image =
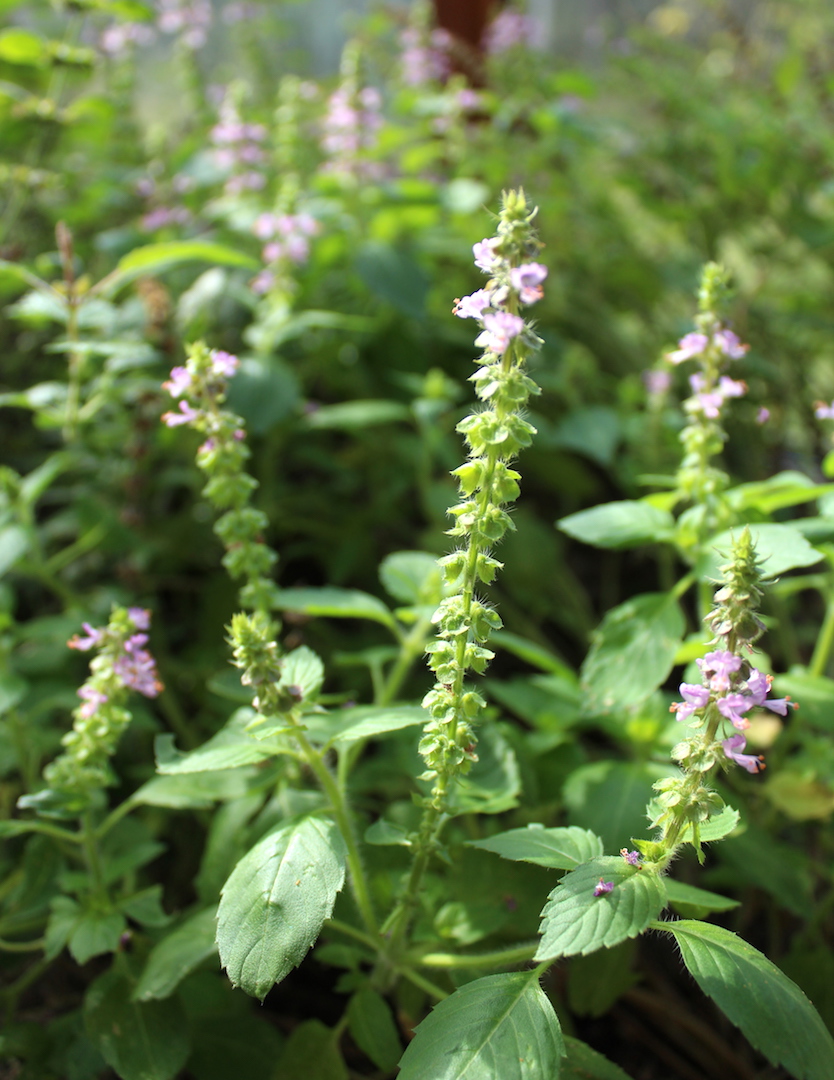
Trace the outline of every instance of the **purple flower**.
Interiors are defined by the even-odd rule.
[[[486,289],[480,289],[472,294],[456,300],[453,309],[453,313],[460,318],[469,318],[482,319],[484,311],[491,303],[491,295]]]
[[[753,668],[751,674],[746,683],[746,687],[754,705],[766,708],[782,716],[786,716],[789,708],[797,708],[796,703],[791,702],[789,697],[768,700],[768,696],[774,676],[765,674]]]
[[[747,390],[747,384],[742,380],[734,380],[727,376],[721,376],[718,389],[724,398],[737,397],[745,396]]]
[[[138,630],[148,630],[150,623],[150,611],[139,607],[132,607],[127,609],[128,616]]]
[[[496,266],[499,260],[494,249],[495,239],[485,239],[473,245],[474,265],[486,273],[491,273]]]
[[[544,265],[536,263],[529,263],[510,269],[510,280],[513,287],[518,291],[521,302],[525,304],[532,304],[543,297],[543,289],[541,284],[547,276],[548,270]]]
[[[191,375],[185,367],[178,366],[173,368],[170,374],[170,379],[162,384],[162,387],[167,390],[172,397],[178,397],[185,393],[187,393],[193,389],[193,384]]]
[[[642,372],[642,379],[648,394],[654,397],[658,397],[668,391],[671,385],[671,376],[668,371],[655,369],[650,369]]]
[[[735,333],[727,329],[722,329],[715,333],[713,340],[723,354],[731,359],[738,359],[744,356],[748,350],[749,346],[740,342],[740,340]]]
[[[79,707],[79,714],[85,718],[89,718],[93,716],[100,705],[106,703],[108,699],[106,695],[89,685],[83,685],[77,692],[79,696],[85,701],[85,704]]]
[[[81,638],[76,633],[67,643],[69,648],[81,651],[87,651],[99,642],[102,636],[103,631],[92,627],[89,623],[85,622],[81,625],[88,636]]]
[[[702,685],[681,683],[678,689],[685,701],[680,703],[673,703],[670,707],[670,711],[676,713],[676,721],[685,722],[692,716],[695,711],[706,706],[710,698],[710,690]]]
[[[212,374],[216,376],[228,378],[234,375],[238,368],[240,363],[239,359],[233,355],[221,350],[211,350],[210,355],[212,362]]]
[[[769,409],[765,407],[761,407],[758,412],[756,418],[756,423],[760,425],[765,424],[770,418],[770,413]]]
[[[705,334],[693,332],[686,335],[678,342],[678,349],[667,354],[666,357],[671,363],[677,364],[701,354],[708,345],[709,339]]]
[[[752,698],[733,691],[718,699],[717,704],[719,712],[739,730],[743,730],[749,727],[749,722],[742,714],[750,709],[755,703]]]
[[[701,411],[708,419],[717,419],[720,415],[720,411],[725,399],[720,391],[711,391],[697,394],[686,403],[686,409],[690,412]]]
[[[764,761],[762,756],[747,755],[741,752],[746,748],[746,738],[739,734],[730,737],[722,742],[722,746],[727,757],[729,758],[752,774],[756,773],[765,768]]]
[[[508,10],[504,10],[499,13],[486,29],[483,42],[485,51],[490,55],[496,55],[504,52],[518,45],[531,45],[537,32],[537,25],[530,17],[520,12]]]
[[[625,848],[620,850],[620,854],[625,861],[632,866],[639,866],[641,858],[639,851],[629,851]]]
[[[594,887],[593,894],[597,897],[609,893],[614,889],[614,882],[607,882],[602,878],[600,878],[598,884]]]
[[[487,314],[483,317],[484,331],[476,340],[476,344],[484,347],[500,355],[504,353],[511,340],[521,334],[524,328],[524,322],[522,318],[507,312],[498,312],[494,314]]]
[[[164,688],[158,678],[154,658],[146,651],[137,645],[115,661],[113,665],[113,671],[125,687],[133,689],[147,697],[153,698]]]
[[[697,665],[704,675],[709,677],[709,684],[711,689],[719,693],[724,693],[731,687],[730,676],[739,670],[742,662],[740,657],[726,650],[715,650],[697,661]]]
[[[201,413],[184,400],[179,403],[179,413],[172,412],[168,412],[162,415],[161,420],[169,427],[174,427],[183,424],[191,423],[200,417]]]
[[[834,419],[834,401],[830,406],[822,402],[817,402],[815,406],[815,417],[822,420],[830,420]]]

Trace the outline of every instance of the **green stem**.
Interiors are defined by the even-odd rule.
[[[96,896],[103,899],[107,895],[98,847],[98,841],[91,813],[87,812],[84,816],[82,826],[83,841],[86,860],[90,875],[92,886],[92,890]]]
[[[824,619],[809,666],[809,674],[813,676],[823,676],[827,669],[834,643],[834,593],[828,602]]]
[[[420,618],[406,637],[402,640],[400,651],[387,676],[378,694],[376,703],[382,706],[389,705],[395,698],[412,667],[424,650],[427,636],[431,623],[431,618]]]
[[[379,940],[367,934],[355,927],[338,919],[331,918],[326,921],[325,928],[336,932],[341,933],[358,941],[376,953],[379,948]]]
[[[11,952],[20,952],[41,951],[45,945],[45,937],[31,941],[23,942],[14,942],[0,938],[0,951]]]
[[[421,966],[450,970],[458,968],[497,968],[531,961],[538,945],[534,942],[528,944],[490,952],[477,954],[427,953],[415,960]]]

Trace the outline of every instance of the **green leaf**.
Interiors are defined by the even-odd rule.
[[[670,766],[649,762],[619,762],[607,760],[581,766],[570,774],[564,786],[564,801],[568,808],[570,824],[580,826],[601,836],[606,850],[617,851],[630,843],[632,837],[645,835],[647,822],[646,807],[652,795],[652,786],[660,777],[671,775],[674,771]]]
[[[571,961],[568,974],[568,1001],[571,1011],[578,1016],[602,1017],[608,1012],[622,994],[637,982],[638,978],[632,970],[632,962],[635,950],[635,941],[629,939],[610,949],[602,949],[586,956],[576,956]]]
[[[242,858],[224,886],[218,911],[217,939],[222,963],[233,984],[262,1000],[270,989],[300,963],[318,936],[323,923],[331,914],[336,897],[344,882],[346,854],[341,836],[332,821],[315,817],[307,817],[271,832]]]
[[[685,620],[676,599],[667,593],[651,593],[638,596],[610,610],[595,633],[593,643],[581,669],[581,683],[586,714],[597,715],[639,704],[652,694],[670,674],[685,630]]]
[[[495,727],[483,727],[479,733],[478,760],[468,774],[457,781],[450,802],[455,813],[501,813],[516,806],[521,789],[521,776],[517,759],[511,746]]]
[[[263,434],[295,413],[300,397],[300,388],[296,374],[288,364],[274,357],[241,358],[240,368],[230,382],[227,398],[228,408],[245,419],[247,431],[257,435]]]
[[[274,1076],[283,1080],[349,1080],[349,1073],[340,1052],[334,1031],[317,1019],[302,1022],[297,1026],[288,1040],[278,1061]]]
[[[706,890],[664,877],[664,882],[668,901],[676,911],[683,915],[695,918],[701,918],[710,913],[727,911],[739,906],[739,902]]]
[[[357,273],[370,292],[389,303],[403,314],[420,320],[424,315],[426,298],[428,294],[429,282],[426,274],[408,251],[374,241],[363,244],[356,256],[355,265]]]
[[[765,579],[776,577],[791,569],[813,565],[823,559],[823,554],[814,548],[797,528],[787,524],[766,523],[748,525],[755,546],[757,558],[762,562],[762,572]],[[704,546],[695,568],[700,579],[714,581],[721,580],[721,567],[729,561],[734,538],[741,532],[742,525],[734,529],[725,531],[710,539]]]
[[[440,199],[443,206],[452,213],[471,214],[479,210],[487,204],[490,194],[490,190],[482,181],[464,177],[459,177],[452,180],[440,189]]]
[[[427,713],[419,706],[382,707],[368,706],[340,710],[329,715],[339,723],[340,731],[330,740],[331,744],[351,743],[410,727],[425,724],[427,720]],[[347,721],[348,726],[341,727]]]
[[[0,32],[0,61],[13,64],[32,66],[40,66],[48,59],[48,51],[47,42],[39,36],[31,31],[16,27],[11,27]]]
[[[391,1073],[396,1067],[402,1053],[401,1041],[388,1004],[380,994],[373,990],[366,988],[358,991],[351,997],[347,1010],[347,1015],[351,1036],[359,1047],[379,1069],[386,1073]]]
[[[131,919],[144,927],[159,928],[167,926],[172,922],[173,916],[166,913],[162,905],[162,894],[163,890],[161,885],[153,885],[118,901],[119,908]]]
[[[372,845],[381,846],[411,846],[411,831],[400,825],[381,818],[368,827],[364,835],[365,842]]]
[[[301,690],[301,700],[308,701],[316,698],[324,680],[324,666],[322,660],[313,650],[306,646],[301,646],[289,652],[284,658],[282,664],[280,686],[285,687],[293,686]]]
[[[581,1041],[569,1036],[564,1036],[566,1055],[558,1080],[630,1080],[627,1074],[619,1067]]]
[[[203,241],[170,241],[150,244],[133,250],[119,261],[116,270],[100,281],[93,291],[106,296],[112,295],[131,282],[141,277],[158,275],[175,266],[194,261],[241,268],[256,271],[260,264],[250,256],[221,244]]]
[[[614,409],[604,406],[588,406],[578,408],[569,413],[553,430],[551,445],[565,448],[589,458],[603,466],[611,465],[614,461],[618,444],[622,437],[622,425],[619,415]]]
[[[208,958],[217,954],[216,937],[216,908],[212,906],[192,915],[164,938],[151,950],[141,976],[133,993],[133,1001],[143,1001],[168,998],[183,979]]]
[[[756,949],[723,927],[691,920],[658,924],[658,928],[673,934],[679,945],[684,963],[705,994],[712,998],[734,1025],[738,1027],[753,1046],[775,1065],[783,1065],[799,1080],[829,1080],[834,1074],[834,1041],[814,1007],[801,990],[781,971]]]
[[[399,422],[411,419],[411,412],[405,404],[390,400],[357,400],[337,404],[320,406],[306,416],[305,421],[308,426],[315,429],[355,430],[383,424]]]
[[[436,1006],[419,1026],[402,1059],[398,1080],[514,1080],[553,1080],[559,1076],[561,1059],[564,1053],[562,1033],[551,1004],[541,989],[535,971],[487,976],[466,984]]]
[[[735,509],[740,510],[754,508],[765,514],[770,514],[779,509],[812,503],[821,496],[829,494],[834,490],[834,484],[817,484],[805,474],[790,470],[778,473],[764,481],[739,485],[728,493],[728,499]]]
[[[834,734],[834,679],[824,676],[815,676],[800,668],[793,668],[785,675],[778,675],[774,680],[774,691],[778,697],[789,695],[801,704],[801,725],[808,725],[824,732]]]
[[[699,827],[699,839],[701,843],[721,840],[728,836],[737,828],[740,816],[738,811],[729,806],[724,806],[719,813],[715,814],[706,822]],[[681,832],[679,838],[681,842],[693,843],[694,833],[691,825],[686,825]]]
[[[402,551],[389,554],[380,564],[379,571],[380,580],[387,592],[401,603],[411,605],[438,603],[443,593],[443,576],[435,555],[421,551]]]
[[[174,748],[173,735],[158,735],[155,741],[155,752],[158,772],[164,775],[171,775],[229,769],[256,763],[282,752],[279,744],[255,740],[244,731],[245,727],[256,715],[253,709],[241,708],[234,713],[224,728],[201,747],[188,753],[181,753]]]
[[[110,970],[96,980],[88,989],[84,1005],[85,1022],[88,1034],[106,1061],[122,1080],[173,1080],[185,1064],[190,1048],[187,1020],[178,1001],[136,1003],[131,1000],[131,983],[116,970]]]
[[[20,558],[26,553],[30,545],[30,537],[27,531],[18,525],[10,525],[0,530],[0,575],[4,574],[15,565]]]
[[[576,676],[572,668],[564,661],[537,642],[533,642],[511,632],[502,629],[494,632],[490,638],[490,643],[503,649],[522,659],[527,663],[545,672],[558,675],[571,681],[576,681]]]
[[[485,839],[468,842],[470,846],[494,852],[504,858],[515,861],[525,861],[552,868],[570,870],[579,865],[603,854],[602,840],[590,831],[576,827],[546,828],[540,825],[531,824],[524,828],[513,829]]]
[[[118,912],[105,912],[83,907],[71,898],[59,896],[53,899],[47,928],[45,953],[48,959],[54,959],[66,944],[77,964],[84,964],[92,957],[114,952],[118,946],[119,940],[127,925],[124,916]]]
[[[655,541],[670,541],[674,534],[674,517],[667,511],[656,507],[646,502],[626,500],[601,505],[565,517],[557,523],[559,528],[573,538],[600,548],[627,548]]]
[[[173,809],[209,809],[214,803],[238,798],[246,793],[251,770],[237,769],[158,776],[152,778],[140,787],[130,798],[132,804],[166,807]]]
[[[278,606],[282,609],[314,616],[327,616],[341,618],[360,618],[378,622],[390,628],[395,628],[396,624],[390,611],[382,601],[368,593],[335,587],[324,587],[320,588],[298,588],[279,590]]]
[[[541,940],[535,960],[550,960],[562,956],[591,953],[602,947],[610,947],[639,934],[655,919],[665,905],[665,890],[663,880],[656,874],[633,867],[619,856],[605,856],[591,860],[566,875],[550,894],[542,913]],[[600,880],[615,884],[611,892],[596,897],[593,892]]]

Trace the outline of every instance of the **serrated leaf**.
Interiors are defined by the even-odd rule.
[[[131,983],[116,970],[110,970],[96,980],[89,988],[85,998],[84,1011],[87,1033],[106,1061],[123,1080],[173,1080],[185,1064],[190,1048],[187,1019],[178,1001],[137,1003],[131,1000]]]
[[[610,610],[595,633],[593,643],[580,671],[585,711],[588,715],[597,715],[639,704],[652,694],[670,674],[685,630],[685,620],[676,599],[667,593],[651,593],[638,596]]]
[[[270,989],[300,963],[318,936],[323,923],[331,914],[336,897],[344,882],[346,854],[341,836],[333,823],[323,818],[307,817],[270,833],[245,855],[235,868],[222,890],[218,916],[217,940],[222,963],[232,982],[262,1000]]]
[[[322,660],[313,650],[306,646],[301,646],[286,654],[282,663],[280,686],[285,687],[293,686],[301,689],[301,700],[308,701],[317,696],[324,679],[324,666]]]
[[[114,294],[124,286],[141,277],[157,275],[176,265],[195,261],[227,266],[239,267],[254,271],[258,269],[258,262],[250,256],[222,244],[203,241],[172,241],[149,244],[135,249],[122,258],[113,272],[99,282],[92,291],[107,296]]]
[[[665,890],[663,881],[658,875],[633,867],[620,857],[606,856],[589,861],[568,874],[550,894],[543,910],[540,930],[542,940],[535,956],[536,961],[579,954],[585,955],[603,947],[610,947],[639,934],[654,920],[665,905]],[[613,883],[613,891],[597,896],[593,893],[600,880]]]
[[[621,549],[655,541],[668,541],[673,537],[675,522],[673,516],[667,511],[641,501],[624,500],[600,505],[584,511],[569,515],[558,522],[558,528],[573,538],[600,548]]]
[[[744,526],[749,529],[755,548],[757,559],[761,561],[763,578],[769,579],[796,568],[814,565],[822,560],[824,554],[814,548],[797,528],[787,524],[763,523]],[[695,568],[700,580],[718,581],[721,577],[721,567],[729,561],[733,542],[741,531],[742,525],[734,529],[725,531],[711,538],[704,546]]]
[[[191,916],[156,945],[148,956],[145,967],[133,993],[134,1001],[143,1001],[168,998],[183,979],[206,959],[217,953],[216,937],[216,908],[212,906]]]
[[[739,1028],[751,1044],[775,1065],[783,1065],[799,1080],[829,1080],[834,1074],[834,1041],[814,1007],[801,990],[778,968],[755,948],[722,927],[692,920],[682,920],[663,924],[662,929],[673,934],[680,948],[684,964],[705,994],[712,998],[734,1025]]]
[[[171,735],[159,735],[155,741],[157,771],[164,775],[171,775],[229,769],[262,761],[282,751],[279,746],[254,739],[243,730],[256,715],[252,709],[242,708],[234,713],[224,728],[196,750],[186,753],[177,752]]]
[[[378,707],[370,706],[346,709],[330,714],[331,718],[337,721],[341,729],[331,740],[332,744],[350,743],[415,726],[425,724],[427,720],[427,713],[419,706]],[[341,727],[346,721],[349,726]]]
[[[550,1003],[540,987],[535,971],[487,976],[466,984],[436,1006],[418,1028],[402,1059],[398,1080],[552,1080],[558,1076],[564,1049],[560,1026]]]
[[[316,616],[327,616],[341,618],[360,618],[379,622],[389,627],[394,627],[395,623],[391,612],[382,601],[370,594],[355,590],[344,589],[336,587],[323,587],[321,588],[294,588],[279,591],[277,605],[281,609]]]
[[[352,1037],[359,1047],[379,1069],[386,1073],[394,1071],[402,1053],[402,1045],[388,1004],[380,994],[368,987],[360,990],[351,997],[347,1010],[349,1029]]]
[[[630,1080],[629,1076],[619,1067],[581,1041],[572,1037],[564,1036],[566,1056],[563,1062],[559,1080]]]
[[[664,882],[668,901],[679,913],[696,917],[702,917],[708,913],[727,911],[739,906],[739,902],[709,891],[681,882],[666,878]]]
[[[485,839],[469,842],[469,846],[491,851],[506,859],[517,861],[525,861],[552,868],[570,870],[579,865],[603,854],[603,841],[592,832],[578,827],[546,828],[535,825],[529,825],[525,828],[512,829]]]

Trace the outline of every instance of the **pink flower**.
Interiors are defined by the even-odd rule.
[[[744,356],[750,346],[742,343],[735,333],[727,329],[723,329],[716,332],[713,339],[715,343],[723,354],[731,359],[738,359]]]
[[[536,263],[529,263],[510,269],[510,280],[514,289],[519,292],[519,297],[522,303],[531,304],[542,298],[543,292],[541,284],[547,276],[548,271],[544,265]]]
[[[830,406],[822,402],[817,402],[815,406],[815,417],[822,420],[830,420],[834,419],[834,401]]]
[[[192,390],[193,386],[191,375],[185,367],[178,366],[173,368],[170,374],[170,379],[162,384],[162,387],[167,390],[172,397],[177,397]]]
[[[724,398],[736,397],[740,397],[745,395],[747,391],[747,384],[742,380],[736,380],[732,379],[727,376],[721,376],[718,389]]]
[[[88,636],[81,638],[76,633],[67,643],[69,648],[81,651],[87,651],[97,644],[101,638],[102,634],[102,630],[94,628],[88,623],[84,622],[82,626]]]
[[[716,650],[698,660],[697,664],[703,674],[709,677],[710,688],[718,693],[723,693],[730,689],[730,676],[740,669],[742,661],[740,657],[726,650]]]
[[[666,354],[666,358],[673,364],[677,364],[701,354],[707,346],[709,342],[708,338],[705,334],[692,332],[686,335],[679,341],[677,350]]]
[[[494,244],[498,242],[493,239],[485,239],[473,245],[473,251],[475,266],[487,273],[491,273],[496,266],[498,259],[494,249]]]
[[[491,295],[486,289],[481,289],[472,294],[456,300],[453,309],[453,313],[460,318],[469,318],[482,319],[485,309],[489,307],[491,302]]]
[[[161,420],[169,427],[173,427],[184,424],[192,423],[200,417],[200,412],[192,407],[187,401],[180,401],[179,406],[180,413],[168,412],[162,415]]]
[[[619,851],[621,856],[629,865],[636,866],[640,865],[641,857],[639,851],[629,851],[625,847]]]
[[[746,738],[739,734],[730,737],[722,742],[722,746],[727,757],[729,758],[752,774],[756,773],[765,768],[764,761],[762,756],[747,755],[741,752],[746,748]]]
[[[718,699],[717,704],[719,712],[739,730],[744,730],[749,727],[749,722],[742,714],[750,709],[755,703],[752,698],[733,691]]]
[[[524,328],[524,322],[522,318],[507,312],[498,312],[493,314],[487,314],[483,316],[484,331],[476,340],[476,344],[484,347],[500,355],[504,353],[511,340],[521,334]]]
[[[129,618],[138,630],[148,630],[150,623],[150,611],[139,607],[132,607],[127,609]]]
[[[234,375],[238,369],[240,362],[237,357],[222,350],[211,350],[210,354],[212,361],[212,374],[216,376],[228,378]]]
[[[79,707],[79,712],[82,717],[89,718],[93,716],[98,709],[99,705],[106,703],[108,699],[106,695],[92,687],[88,685],[83,685],[77,692],[79,697],[81,697],[86,703]]]
[[[710,698],[710,692],[708,688],[697,684],[689,684],[681,683],[679,689],[680,694],[684,698],[684,702],[674,703],[670,706],[670,711],[676,713],[676,721],[685,722],[692,716],[695,711],[706,706]]]
[[[769,409],[765,407],[761,407],[758,412],[756,418],[756,423],[760,425],[765,424],[770,418],[770,413]]]

